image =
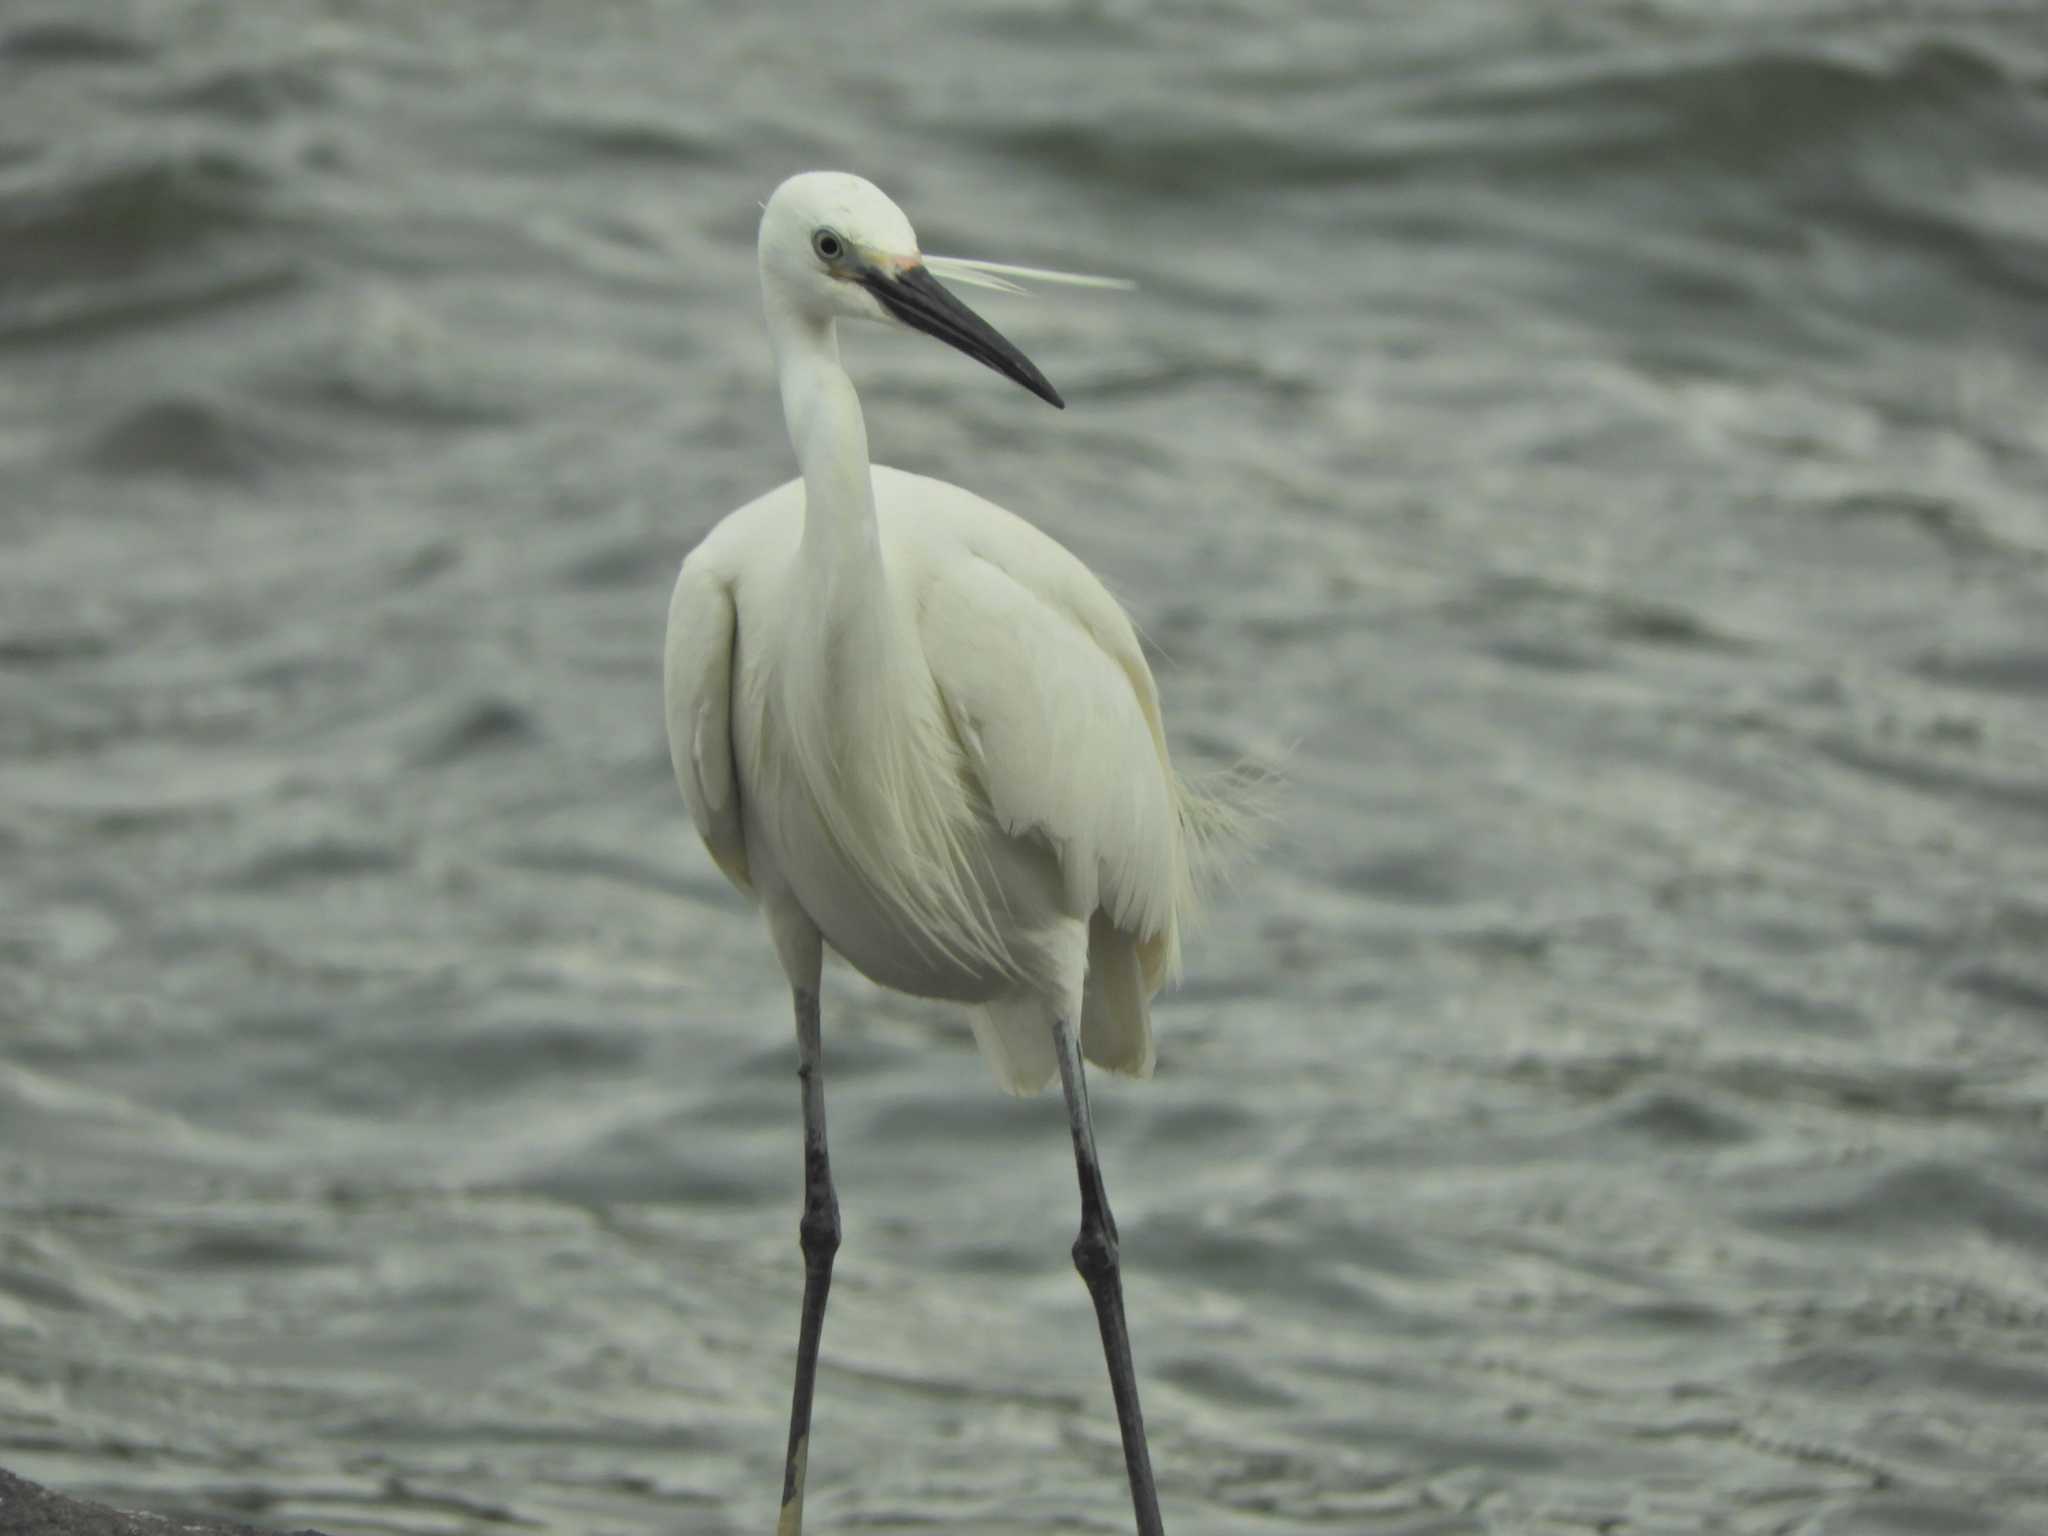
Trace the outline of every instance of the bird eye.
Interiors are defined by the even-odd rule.
[[[812,240],[813,251],[821,260],[829,263],[839,260],[845,253],[845,247],[841,237],[828,228],[820,228],[813,233]]]

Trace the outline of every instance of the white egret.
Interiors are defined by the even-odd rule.
[[[875,186],[855,176],[817,172],[786,180],[764,206],[757,249],[767,326],[800,477],[724,517],[684,562],[671,603],[665,654],[666,717],[673,764],[697,830],[728,879],[758,899],[794,995],[806,1171],[800,1234],[806,1275],[779,1533],[800,1531],[817,1351],[840,1224],[827,1153],[818,995],[824,945],[884,987],[974,1005],[973,1032],[1003,1087],[1024,1094],[1061,1080],[1081,1185],[1081,1227],[1072,1251],[1098,1315],[1140,1532],[1161,1531],[1122,1303],[1117,1236],[1093,1145],[1082,1060],[1143,1077],[1154,1067],[1149,998],[1176,969],[1195,862],[1232,813],[1182,780],[1170,763],[1153,679],[1127,615],[1079,559],[1022,519],[954,485],[870,464],[861,405],[838,355],[838,320],[898,322],[947,342],[1058,407],[1064,403],[1036,367],[934,278],[1014,289],[1009,277],[1099,281],[921,254],[909,221]]]

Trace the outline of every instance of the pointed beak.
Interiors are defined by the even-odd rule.
[[[920,262],[893,270],[879,265],[869,267],[859,279],[888,312],[907,325],[943,341],[1007,377],[1057,408],[1064,408],[1064,400],[1031,361],[946,288]]]

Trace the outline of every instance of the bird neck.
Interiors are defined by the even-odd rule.
[[[867,436],[859,399],[839,358],[835,324],[786,311],[770,311],[770,332],[776,356],[785,421],[805,486],[805,521],[801,552],[821,579],[857,572],[880,580],[879,545]]]
[[[863,416],[853,385],[839,360],[833,324],[770,307],[770,317],[787,428],[801,468],[805,492],[804,527],[792,572],[799,598],[790,643],[811,656],[790,685],[817,691],[793,712],[804,718],[858,719],[873,729],[886,729],[902,709],[901,697],[892,692],[921,658],[905,612],[892,600],[884,564]]]

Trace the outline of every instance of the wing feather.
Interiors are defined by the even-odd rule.
[[[1116,927],[1138,940],[1162,940],[1168,950],[1186,881],[1175,780],[1165,756],[1152,681],[1128,619],[1080,563],[1046,539],[1043,550],[983,548],[935,573],[919,604],[921,638],[954,727],[997,820],[1012,834],[1041,836],[1057,851],[1070,898],[1080,913],[1103,912]]]
[[[736,609],[730,580],[699,553],[683,565],[672,597],[665,650],[664,681],[667,729],[673,768],[697,831],[720,869],[742,892],[751,892],[731,734],[733,659],[736,631]]]

